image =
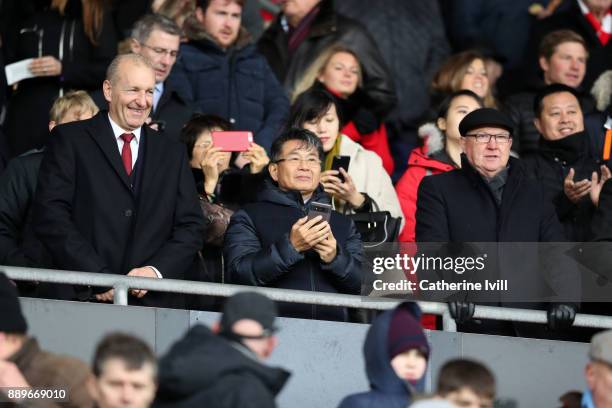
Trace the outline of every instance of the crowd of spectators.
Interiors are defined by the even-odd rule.
[[[363,281],[364,245],[374,235],[360,217],[385,214],[399,226],[391,235],[385,227],[384,242],[569,242],[610,241],[612,126],[612,0],[543,1],[540,9],[525,2],[486,1],[392,1],[376,7],[366,0],[282,0],[277,15],[265,23],[256,0],[129,0],[7,0],[0,2],[0,262],[6,265],[307,290],[358,295]],[[579,297],[580,269],[568,262],[550,286],[567,301],[529,306],[547,310],[549,329],[568,328],[581,307]],[[18,284],[21,295],[105,303],[114,300],[112,288],[24,282]],[[131,289],[129,304],[215,310],[219,305],[204,298]],[[532,331],[502,330],[472,319],[477,297],[449,302],[450,312],[464,331],[532,335]],[[279,305],[281,315],[351,321],[349,309]],[[217,132],[250,132],[248,146],[232,151],[214,144]],[[20,60],[26,65],[26,77],[13,84],[11,71]],[[536,297],[549,283],[535,279],[529,288]],[[333,209],[329,217],[308,215],[316,206]],[[526,277],[533,266],[525,264],[517,274]]]

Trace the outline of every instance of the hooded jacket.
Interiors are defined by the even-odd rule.
[[[409,156],[408,164],[408,168],[395,187],[405,221],[405,225],[399,236],[399,242],[414,242],[415,240],[417,191],[422,179],[427,176],[446,172],[456,168],[444,150],[444,136],[434,124],[427,124],[419,127],[419,135],[424,141],[424,146],[414,149]]]
[[[246,407],[269,408],[276,407],[275,399],[291,374],[280,368],[270,367],[257,360],[254,354],[245,347],[212,333],[208,327],[196,324],[182,339],[175,343],[167,354],[161,359],[159,367],[159,387],[153,408],[198,408],[206,406],[208,408],[231,408]]]
[[[191,40],[186,44],[181,45],[179,57],[168,79],[173,88],[190,101],[195,110],[207,114],[215,114],[225,118],[231,122],[235,130],[252,131],[256,142],[269,151],[271,145],[287,116],[289,109],[289,102],[282,87],[277,80],[265,59],[257,51],[245,29],[241,29],[235,44],[225,51],[193,22],[187,26],[186,33]]]
[[[337,257],[330,263],[323,263],[315,251],[297,252],[290,242],[289,235],[292,226],[298,219],[307,215],[312,202],[330,203],[329,197],[319,186],[308,203],[304,203],[299,192],[281,190],[269,179],[265,189],[258,195],[258,202],[248,204],[233,215],[225,235],[224,248],[225,265],[229,283],[247,285],[337,293],[358,294],[361,286],[361,269],[363,254],[362,242],[353,222],[345,216],[332,211],[329,223],[333,234],[337,242]],[[284,316],[336,320],[347,320],[346,309],[320,306],[281,303],[279,306],[280,314]]]
[[[344,398],[338,408],[404,408],[410,405],[415,390],[422,392],[424,388],[424,375],[414,387],[398,377],[391,366],[388,347],[388,335],[394,308],[383,313],[376,318],[368,331],[363,349],[366,366],[366,372],[371,390],[366,392],[350,395]],[[420,310],[416,304],[407,302],[397,306],[409,309],[416,319],[420,319]]]

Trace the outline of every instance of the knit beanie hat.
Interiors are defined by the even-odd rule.
[[[18,293],[14,284],[12,284],[4,273],[0,273],[0,312],[1,316],[0,321],[0,332],[8,333],[25,334],[27,331],[27,323],[22,313],[18,297]]]
[[[428,343],[422,327],[419,321],[412,312],[401,304],[393,313],[389,327],[387,342],[390,361],[396,356],[410,349],[416,349],[422,352],[428,360],[430,352],[430,347]]]

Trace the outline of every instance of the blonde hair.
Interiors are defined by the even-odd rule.
[[[449,94],[461,90],[462,81],[473,61],[480,59],[485,65],[486,59],[480,52],[473,50],[468,50],[453,55],[448,58],[435,75],[432,81],[431,87],[434,92],[444,94]],[[492,93],[491,85],[490,83],[487,92],[483,99],[485,107],[496,108],[497,106],[495,99]]]
[[[71,91],[56,99],[49,113],[50,121],[60,123],[65,115],[72,109],[76,107],[91,111],[93,115],[97,114],[99,110],[97,106],[87,92],[80,90],[75,91]]]
[[[301,78],[297,83],[292,93],[291,101],[294,102],[297,97],[302,93],[312,87],[320,73],[321,75],[334,55],[341,52],[347,53],[353,56],[356,60],[359,66],[358,81],[358,87],[363,86],[363,78],[361,64],[358,57],[354,51],[343,45],[339,44],[335,44],[324,50],[304,72]]]

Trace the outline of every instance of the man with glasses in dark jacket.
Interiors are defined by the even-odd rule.
[[[552,271],[540,269],[538,261],[548,248],[538,242],[564,242],[565,238],[553,206],[538,182],[529,178],[520,161],[509,157],[514,124],[506,114],[490,108],[480,108],[466,115],[459,124],[463,151],[461,168],[445,173],[424,178],[418,190],[416,221],[416,241],[420,243],[464,243],[464,247],[478,248],[477,253],[487,254],[486,267],[479,276],[496,279],[507,279],[509,292],[466,291],[464,299],[449,302],[450,313],[460,325],[461,331],[507,335],[545,336],[534,328],[520,328],[518,324],[510,325],[473,319],[474,302],[484,300],[500,307],[512,302],[525,302],[522,307],[541,308],[554,292],[559,303],[547,303],[548,324],[551,329],[565,328],[573,323],[577,306],[575,303],[580,293],[580,281],[575,265],[563,257],[564,265],[555,264]],[[488,246],[474,243],[493,243]],[[494,243],[521,243],[500,245]]]
[[[266,187],[259,195],[256,203],[248,204],[233,215],[225,236],[224,255],[230,283],[325,292],[358,294],[361,286],[362,242],[353,222],[343,215],[332,211],[328,222],[319,215],[309,220],[308,214],[314,203],[329,203],[330,199],[320,186],[321,160],[324,154],[320,139],[308,130],[291,129],[280,136],[272,146],[269,170],[271,178]],[[347,320],[347,310],[338,308],[280,304],[281,315],[332,320]]]

